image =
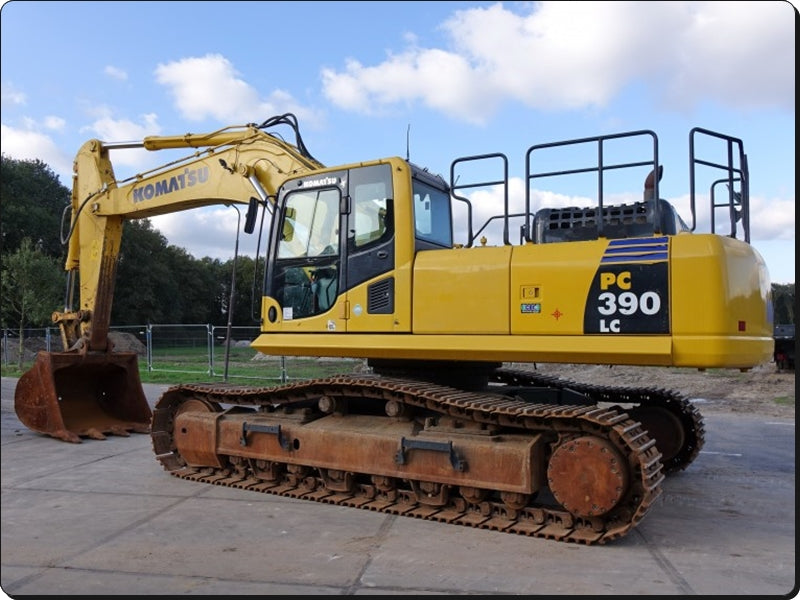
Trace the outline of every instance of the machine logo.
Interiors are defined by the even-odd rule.
[[[299,182],[299,187],[305,188],[308,187],[333,186],[336,186],[340,184],[340,179],[337,177],[332,177],[324,177],[317,179],[303,180]]]
[[[194,169],[185,168],[183,172],[177,175],[163,179],[154,183],[150,183],[140,186],[134,187],[132,191],[134,204],[149,200],[155,197],[161,196],[190,187],[207,182],[209,178],[209,168],[206,166]]]

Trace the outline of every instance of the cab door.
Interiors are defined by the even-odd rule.
[[[343,289],[342,253],[343,246],[340,234],[346,206],[342,186],[330,184],[346,181],[346,178],[330,176],[318,181],[301,182],[298,187],[281,195],[272,230],[269,254],[275,258],[267,263],[266,295],[277,301],[281,313],[276,321],[282,323],[280,329],[318,331],[344,329],[344,309],[335,307]],[[313,187],[314,183],[323,183],[321,187]]]
[[[348,331],[371,332],[392,331],[395,327],[396,296],[397,284],[395,277],[395,218],[391,164],[377,164],[351,169],[349,173],[346,257],[345,284],[347,290],[348,322]]]

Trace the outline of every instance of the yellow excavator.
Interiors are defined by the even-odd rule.
[[[65,310],[52,315],[62,333],[64,352],[42,353],[18,382],[14,407],[28,428],[65,441],[149,431],[157,461],[172,475],[185,479],[569,542],[604,543],[627,534],[653,507],[667,474],[688,467],[704,445],[704,420],[690,400],[674,390],[596,386],[540,374],[535,363],[554,363],[748,369],[771,359],[773,349],[770,281],[764,261],[749,242],[749,179],[746,156],[740,139],[697,127],[689,133],[690,226],[658,192],[662,173],[655,132],[644,130],[533,145],[526,152],[524,210],[512,212],[508,158],[498,153],[461,157],[451,163],[449,181],[399,156],[325,168],[305,148],[294,114],[284,114],[257,125],[234,126],[207,134],[149,137],[132,145],[87,141],[77,154],[71,206]],[[142,391],[135,354],[114,351],[108,335],[116,267],[124,221],[215,204],[247,204],[246,232],[268,222],[259,333],[251,346],[266,355],[365,358],[368,371],[261,387],[208,383],[173,385],[151,409]],[[195,153],[121,182],[115,179],[111,152],[136,146],[150,150],[193,149]],[[539,190],[574,177],[582,180],[585,207],[538,206]],[[609,202],[612,178],[641,171],[644,195],[622,203]],[[711,232],[698,232],[697,187],[707,178]],[[485,190],[494,190],[503,208],[475,230],[476,214],[486,214]],[[275,131],[288,125],[296,135],[293,144]],[[553,157],[580,156],[560,169]],[[629,141],[637,151],[631,160],[621,150]],[[80,288],[78,308],[73,307],[75,284]]]

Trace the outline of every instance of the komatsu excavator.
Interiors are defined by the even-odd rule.
[[[64,352],[42,353],[18,382],[15,404],[19,419],[30,429],[67,441],[149,431],[157,462],[179,478],[569,542],[602,543],[621,537],[642,520],[659,496],[666,474],[688,467],[704,443],[703,417],[689,399],[674,390],[598,387],[537,373],[536,363],[554,363],[748,369],[770,360],[773,349],[770,281],[764,261],[749,242],[749,186],[746,156],[740,139],[696,127],[689,136],[691,226],[659,194],[658,138],[644,130],[530,146],[525,156],[526,189],[522,213],[510,210],[508,160],[504,154],[468,156],[452,161],[449,181],[398,156],[326,168],[306,150],[293,114],[204,134],[150,137],[137,144],[85,143],[77,154],[72,195],[65,310],[52,315],[62,332]],[[362,357],[371,368],[365,372],[258,387],[215,383],[175,385],[162,394],[152,411],[142,391],[135,354],[111,351],[109,320],[123,221],[215,204],[248,204],[245,229],[252,232],[259,211],[269,212],[260,332],[251,347],[270,356]],[[110,154],[134,146],[155,150],[191,148],[195,153],[126,180],[116,181]],[[553,179],[588,174],[592,181],[586,207],[535,207],[536,188]],[[604,198],[612,173],[643,172],[644,197],[615,205]],[[463,190],[500,189],[504,208],[475,232],[472,209],[484,209]],[[710,173],[711,232],[698,233],[695,197],[700,173]],[[592,161],[562,170],[552,168],[551,151],[574,152]],[[622,161],[613,144],[633,139],[646,149],[644,160]],[[273,131],[288,124],[295,131],[295,144]],[[487,244],[488,225],[496,225],[503,241]],[[501,176],[461,178],[467,169],[477,173],[501,171]],[[722,160],[700,155],[708,148],[719,148]],[[79,279],[79,307],[73,307],[74,286]],[[714,214],[724,213],[719,234]],[[512,241],[512,223],[520,238]]]

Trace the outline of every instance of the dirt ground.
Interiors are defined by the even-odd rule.
[[[757,413],[771,416],[793,418],[795,414],[795,371],[778,371],[774,363],[766,363],[744,373],[737,370],[715,369],[704,371],[681,368],[608,366],[540,363],[536,365],[536,370],[544,374],[558,376],[564,379],[587,383],[625,387],[650,387],[674,390],[696,401],[701,413],[721,412]]]

